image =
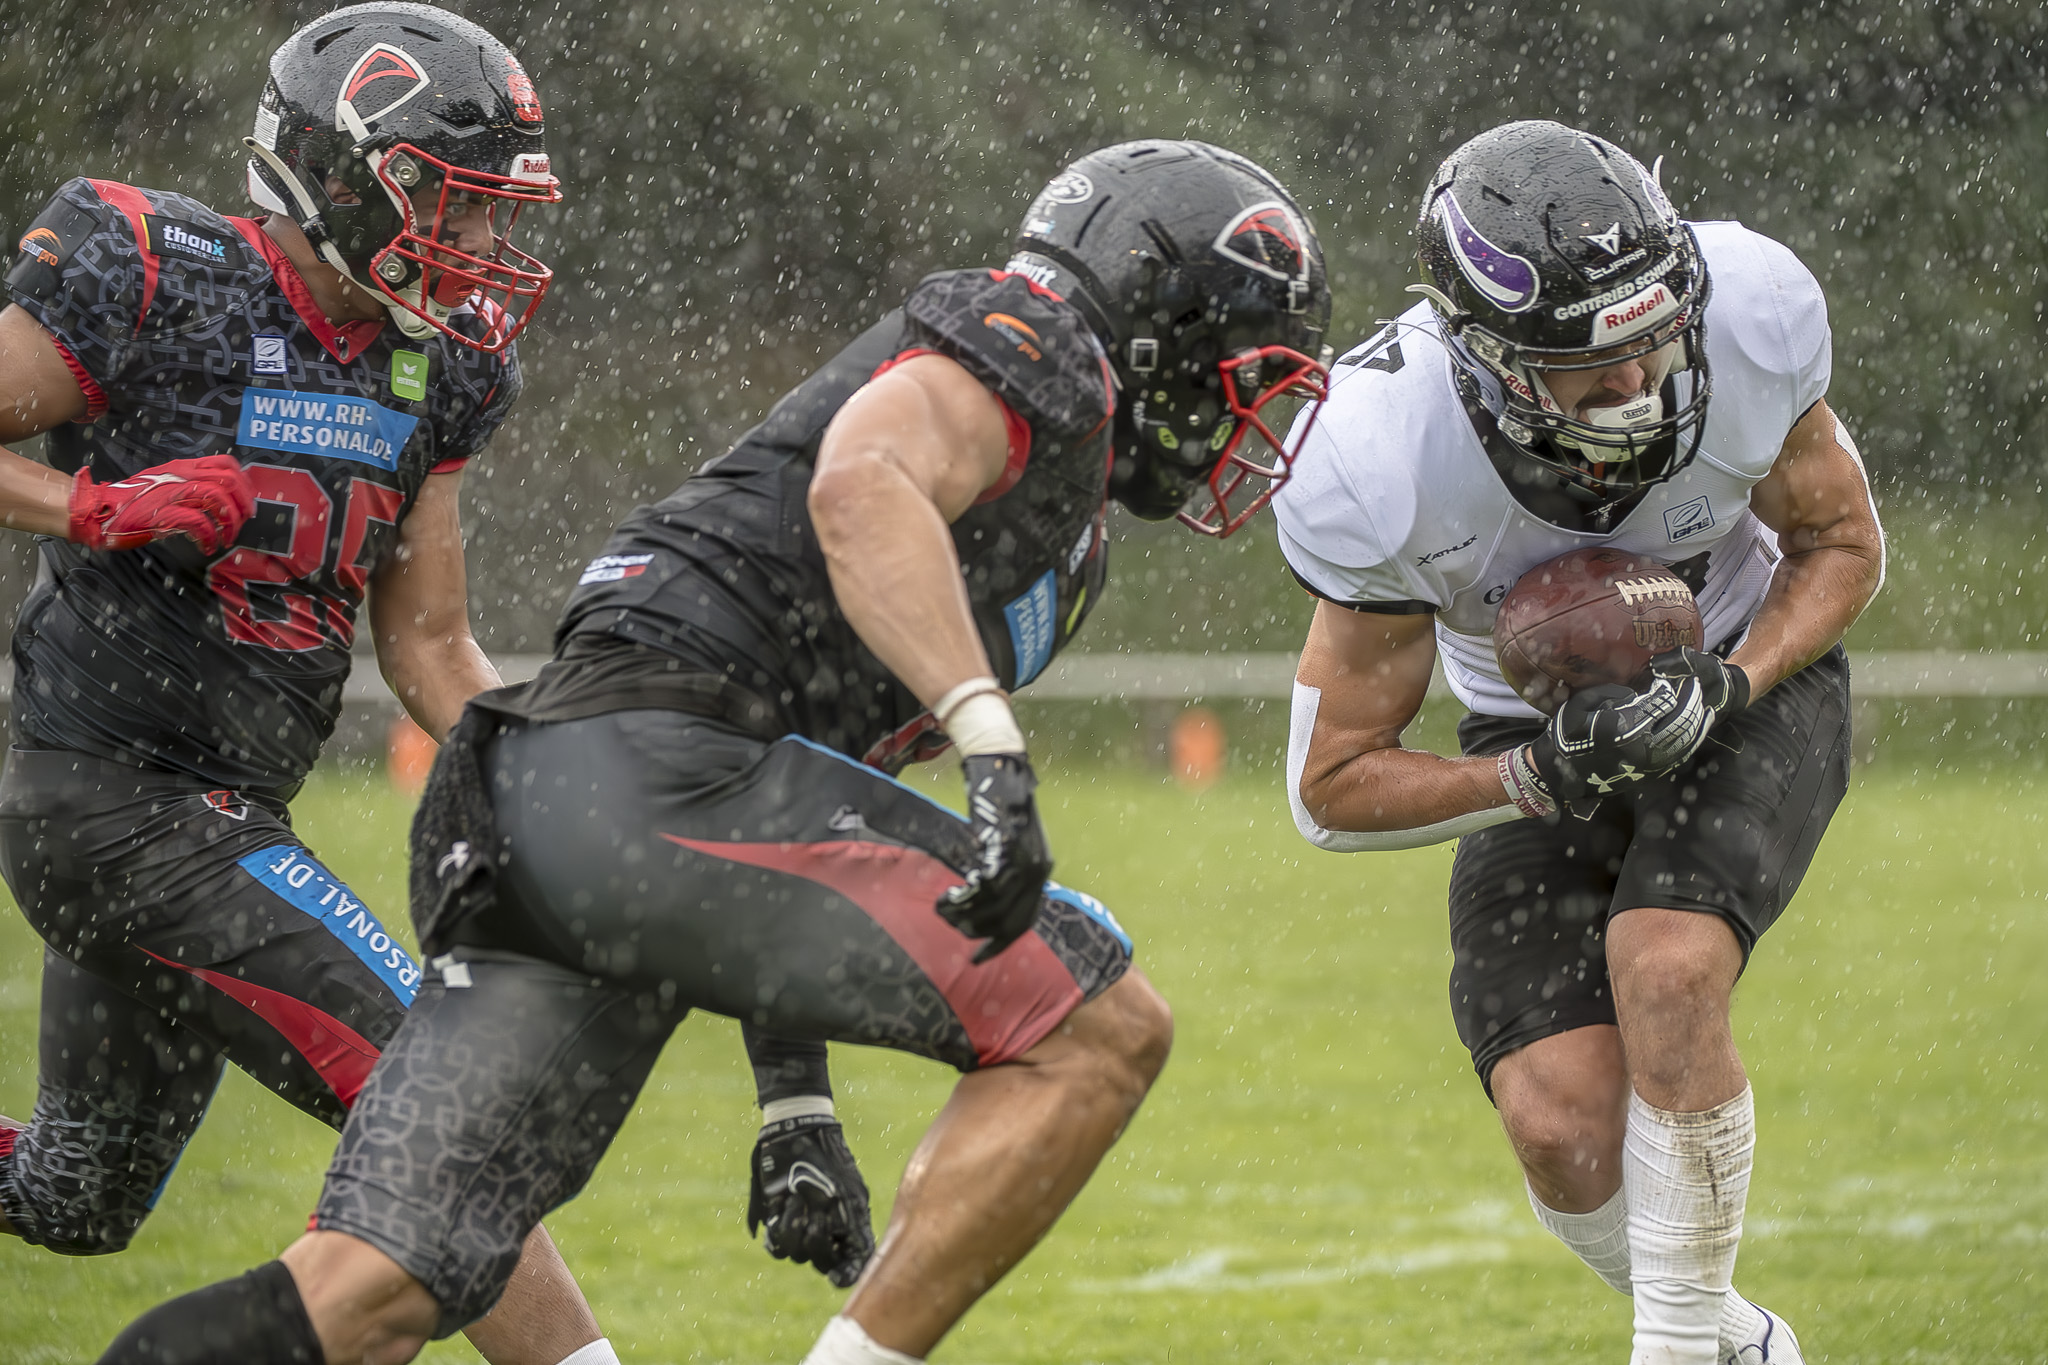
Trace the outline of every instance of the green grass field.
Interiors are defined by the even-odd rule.
[[[1095,767],[1053,777],[1042,795],[1062,879],[1100,894],[1138,938],[1140,959],[1178,1010],[1177,1051],[1150,1103],[1047,1243],[937,1351],[940,1362],[1551,1362],[1627,1359],[1628,1308],[1535,1227],[1496,1123],[1458,1045],[1445,1006],[1444,849],[1354,859],[1315,853],[1294,836],[1271,772],[1248,772],[1196,796],[1141,770]],[[2048,785],[1983,772],[1935,777],[1874,768],[1861,775],[1798,901],[1764,943],[1738,996],[1738,1031],[1757,1091],[1761,1139],[1738,1285],[1793,1320],[1814,1363],[2048,1361],[2048,1071],[2041,1043],[2048,988]],[[840,1298],[820,1279],[748,1246],[742,1219],[754,1110],[735,1027],[703,1017],[679,1030],[638,1110],[585,1195],[549,1222],[625,1361],[795,1362]],[[115,1258],[76,1262],[0,1241],[0,1361],[89,1361],[125,1320],[160,1298],[254,1265],[291,1240],[313,1200],[332,1135],[234,1074],[135,1247]],[[301,832],[374,908],[401,918],[403,805],[377,780],[326,776],[299,803]],[[840,1050],[840,1106],[885,1216],[888,1188],[949,1083],[947,1072],[911,1058]],[[32,1105],[38,944],[19,918],[0,916],[0,1111],[24,1117]],[[474,1359],[459,1338],[422,1359]]]

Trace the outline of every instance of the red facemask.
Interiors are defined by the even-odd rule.
[[[402,143],[376,164],[376,177],[405,209],[406,229],[370,261],[370,272],[397,305],[461,344],[489,353],[501,352],[531,319],[552,282],[552,271],[538,260],[510,245],[509,238],[521,210],[528,203],[561,203],[560,181],[548,171],[545,155],[522,154],[518,175],[498,175],[454,165]],[[488,254],[477,256],[438,239],[450,221],[449,208],[458,202],[485,216],[492,231]],[[457,333],[446,322],[447,311],[468,301],[486,321],[487,328],[480,340]],[[411,197],[424,176],[435,173],[442,177],[432,220],[422,226]],[[397,179],[403,156],[421,167],[422,175],[409,187]],[[388,283],[387,270],[401,278],[417,270],[415,284],[396,289]],[[498,220],[500,206],[509,206],[501,226]]]
[[[1244,352],[1219,364],[1225,398],[1236,428],[1208,477],[1211,505],[1199,514],[1180,512],[1177,519],[1195,531],[1222,539],[1233,533],[1267,505],[1292,474],[1293,466],[1327,396],[1328,369],[1324,364],[1288,347],[1268,346]],[[1310,405],[1297,416],[1291,448],[1271,429],[1261,414],[1268,404],[1282,398],[1304,400]],[[1284,371],[1275,382],[1258,388],[1261,373],[1271,363]],[[1241,372],[1253,397],[1247,405],[1238,383]],[[1255,433],[1262,445],[1245,452],[1248,435]],[[1250,499],[1234,511],[1232,500]],[[1251,455],[1271,462],[1260,464]]]

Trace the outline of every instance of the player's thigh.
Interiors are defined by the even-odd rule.
[[[418,969],[373,913],[297,839],[277,808],[162,774],[46,751],[11,755],[5,798],[0,800],[0,852],[30,921],[58,953],[125,995],[189,1030],[294,1104],[337,1126],[384,1042],[394,1032],[418,980]]]
[[[46,948],[40,1002],[37,1096],[32,1121],[18,1136],[0,1187],[0,1209],[24,1240],[68,1254],[101,1254],[123,1250],[153,1207],[211,1099],[223,1069],[222,1055],[208,1040]]]
[[[1607,970],[1605,932],[1613,888],[1628,849],[1629,829],[1624,817],[1603,807],[1588,821],[1566,815],[1513,821],[1466,836],[1458,842],[1450,883],[1449,923],[1453,954],[1449,994],[1455,1024],[1490,1094],[1493,1069],[1503,1057],[1540,1039],[1615,1020]],[[1469,715],[1459,729],[1466,753],[1491,753],[1528,740],[1537,723]]]
[[[316,1212],[314,1227],[356,1235],[390,1256],[427,1287],[443,1310],[436,1336],[445,1336],[488,1312],[509,1281],[527,1236],[544,1215],[580,1191],[626,1117],[682,1011],[664,1006],[657,992],[597,981],[589,973],[511,953],[463,947],[439,962],[349,1115]]]
[[[871,768],[798,738],[763,743],[670,713],[633,712],[514,732],[500,739],[490,761],[499,827],[511,853],[503,896],[518,917],[539,925],[556,961],[673,992],[677,1003],[741,1018],[776,1033],[898,1047],[966,1069],[1016,1058],[1125,973],[1131,942],[1105,907],[1087,895],[1049,882],[1034,931],[984,965],[970,962],[978,945],[940,917],[935,904],[975,857],[971,836],[960,817]]]
[[[1775,922],[1803,879],[1825,830],[1847,791],[1851,748],[1848,663],[1840,647],[1780,683],[1723,727],[1717,727],[1687,768],[1633,797],[1636,834],[1617,882],[1613,905],[1617,914],[1642,906],[1718,915],[1734,933],[1745,960],[1760,936]]]

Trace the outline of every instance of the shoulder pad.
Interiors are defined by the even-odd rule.
[[[1108,364],[1095,337],[1076,308],[1018,275],[982,270],[961,270],[928,275],[906,301],[905,314],[915,336],[966,367],[1042,435],[1078,441],[1097,431],[1109,418],[1114,400]]]
[[[90,182],[80,177],[68,183],[51,199],[16,244],[16,255],[5,277],[6,288],[16,296],[40,300],[48,298],[58,287],[65,271],[85,242],[107,226],[112,213],[93,191]]]

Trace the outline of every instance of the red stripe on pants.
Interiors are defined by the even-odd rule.
[[[995,958],[976,967],[970,960],[978,945],[940,917],[934,905],[941,892],[964,883],[962,874],[921,849],[858,840],[759,843],[704,841],[663,834],[669,841],[709,856],[799,877],[839,894],[866,912],[911,958],[940,991],[969,1036],[981,1066],[1009,1061],[1029,1050],[1082,1001],[1082,992],[1069,971],[1043,940],[1029,932]]]
[[[208,969],[189,966],[137,947],[140,951],[167,966],[194,976],[245,1006],[277,1030],[329,1086],[345,1108],[352,1105],[381,1054],[376,1047],[340,1021],[313,1006],[284,993]]]

